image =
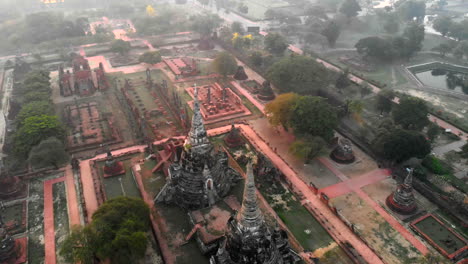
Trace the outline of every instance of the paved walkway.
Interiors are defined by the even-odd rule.
[[[358,189],[371,184],[387,179],[390,175],[390,171],[385,169],[379,169],[372,171],[361,176],[357,178],[353,178],[318,190],[318,193],[323,193],[327,195],[330,199],[352,192],[356,188]]]
[[[65,180],[66,186],[67,204],[69,220],[69,223],[70,227],[81,224],[80,215],[80,213],[78,207],[78,202],[73,172],[71,165],[67,165],[65,169]]]
[[[65,177],[61,177],[55,179],[44,181],[44,233],[45,262],[45,264],[56,264],[56,258],[55,235],[54,217],[53,206],[53,184],[65,181]]]

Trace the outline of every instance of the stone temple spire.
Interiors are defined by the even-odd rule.
[[[417,206],[413,192],[412,180],[413,168],[407,169],[408,173],[403,183],[403,184],[398,185],[397,189],[391,194],[387,197],[386,202],[387,206],[391,209],[401,214],[407,215],[413,213],[417,210]]]
[[[259,229],[262,225],[264,220],[261,212],[258,206],[256,189],[254,177],[252,168],[252,164],[250,161],[247,166],[247,177],[245,183],[244,194],[243,199],[242,206],[237,216],[238,218],[238,223],[241,229],[253,231]]]
[[[221,243],[216,254],[210,258],[210,264],[293,264],[298,262],[301,258],[291,248],[289,244],[286,232],[277,228],[272,228],[264,221],[264,217],[258,206],[256,189],[253,174],[252,165],[250,162],[247,166],[247,174],[244,191],[242,206],[236,217],[231,217],[227,224],[227,231],[225,235],[225,240]]]
[[[408,174],[404,181],[404,184],[410,187],[412,187],[412,179],[413,171],[414,169],[412,168],[410,169],[408,169]]]
[[[201,149],[202,152],[206,152],[203,150],[207,150],[206,146],[207,144],[211,145],[208,139],[206,130],[203,121],[202,114],[200,110],[199,102],[198,97],[198,87],[194,87],[195,91],[194,94],[193,113],[191,129],[188,136],[189,136],[188,140],[190,145],[196,149]],[[195,148],[198,146],[203,146],[200,148]]]

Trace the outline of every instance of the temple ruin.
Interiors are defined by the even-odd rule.
[[[300,257],[291,248],[289,244],[286,232],[276,227],[273,229],[266,224],[263,214],[259,208],[257,200],[257,191],[255,184],[251,162],[247,166],[247,177],[245,184],[242,206],[235,217],[231,217],[228,222],[228,231],[216,254],[210,258],[210,264],[233,264],[237,263],[248,264],[280,264],[295,263],[299,261]]]
[[[110,87],[109,83],[105,74],[103,65],[100,63],[98,68],[93,71],[91,69],[88,60],[83,57],[77,54],[72,61],[72,72],[68,71],[70,70],[65,71],[62,65],[59,66],[59,80],[60,94],[65,97],[75,95],[84,96],[88,96],[94,94],[98,90],[105,90]]]
[[[211,85],[205,85],[201,87],[189,87],[185,89],[190,96],[194,97],[195,90],[199,90],[199,93],[201,114],[206,123],[209,124],[221,121],[240,117],[250,115],[251,113],[247,107],[243,105],[241,98],[228,87],[223,87],[217,82]],[[189,102],[189,105],[193,105],[193,102]]]
[[[349,164],[355,161],[355,156],[352,149],[352,145],[350,139],[341,138],[335,141],[336,145],[332,152],[331,151],[330,157],[335,161],[339,163]]]
[[[405,215],[414,213],[417,209],[417,207],[413,193],[412,180],[413,169],[408,169],[408,174],[402,184],[398,185],[397,189],[393,193],[388,196],[386,200],[386,204],[389,208],[398,213]]]
[[[195,90],[194,111],[191,129],[184,143],[180,157],[176,154],[174,161],[170,166],[168,170],[169,176],[165,185],[154,199],[158,202],[162,202],[170,204],[174,204],[186,209],[194,210],[211,206],[222,198],[226,196],[234,185],[240,178],[239,174],[233,169],[229,167],[227,154],[222,151],[216,151],[213,145],[209,140],[204,125],[198,99],[198,89]]]

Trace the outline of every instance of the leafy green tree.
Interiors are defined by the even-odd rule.
[[[22,107],[18,114],[16,118],[16,122],[21,126],[25,120],[29,117],[33,116],[48,115],[52,115],[54,112],[54,108],[53,110],[52,106],[49,101],[35,101],[22,106]]]
[[[449,32],[451,27],[452,27],[453,22],[451,18],[447,16],[440,16],[435,19],[433,23],[433,28],[437,31],[443,35],[441,36],[446,36]]]
[[[463,158],[468,158],[468,143],[464,145],[461,147],[461,154]]]
[[[380,155],[386,159],[392,161],[397,162],[401,162],[413,157],[422,158],[431,152],[431,147],[429,143],[421,133],[414,131],[409,131],[401,129],[394,129],[381,134],[374,141],[372,145],[375,151]]]
[[[316,93],[318,90],[328,86],[331,82],[331,75],[327,69],[313,59],[305,56],[294,55],[282,58],[281,60],[273,64],[267,71],[266,75],[268,80],[269,80],[282,92],[295,92],[301,94],[307,94]]]
[[[413,54],[421,50],[422,48],[422,43],[424,39],[425,33],[425,29],[423,24],[419,24],[413,22],[408,25],[405,29],[403,35],[408,41],[406,51],[407,49],[407,58],[411,57]]]
[[[441,128],[436,125],[432,123],[428,126],[427,133],[426,133],[428,137],[431,141],[434,141],[439,134],[440,134],[441,130]]]
[[[399,104],[395,105],[392,114],[395,123],[401,125],[405,129],[417,130],[419,131],[429,124],[428,113],[428,109],[427,105],[425,101],[421,99],[413,97],[404,97],[400,99]]]
[[[41,101],[50,101],[50,94],[49,92],[41,91],[33,91],[25,94],[22,99],[23,103],[24,104],[28,104],[32,102]]]
[[[113,41],[112,40],[110,49],[112,52],[119,53],[120,55],[124,55],[129,53],[128,52],[131,50],[131,46],[130,42],[122,40],[123,39],[117,39]]]
[[[361,11],[361,8],[359,4],[356,0],[344,0],[339,10],[340,12],[341,13],[345,15],[348,19],[352,17],[356,17],[359,11]]]
[[[93,241],[95,240],[93,231],[91,225],[83,227],[83,226],[73,226],[71,232],[63,242],[62,246],[59,253],[64,259],[68,263],[94,264],[95,253],[94,250],[95,249]]]
[[[325,28],[321,31],[321,35],[325,36],[327,40],[330,47],[334,47],[337,40],[341,32],[341,29],[339,25],[334,21],[330,21],[330,22],[326,24]]]
[[[298,135],[309,135],[321,137],[327,141],[331,139],[334,133],[333,131],[336,127],[338,123],[337,112],[331,105],[327,103],[326,99],[322,97],[310,96],[301,96],[295,103],[292,109],[292,114],[290,122],[291,126]]]
[[[321,137],[305,137],[296,140],[290,145],[289,151],[295,156],[299,158],[304,159],[306,163],[310,160],[314,158],[318,155],[325,149],[326,143]]]
[[[219,53],[213,61],[212,64],[213,69],[218,73],[225,77],[228,75],[234,74],[237,68],[237,62],[234,57],[230,54],[224,51]]]
[[[396,15],[392,14],[387,16],[386,16],[384,20],[384,24],[383,27],[386,32],[390,34],[396,34],[399,30],[399,24],[400,26],[399,20]]]
[[[156,64],[162,61],[162,59],[161,55],[159,51],[149,51],[140,55],[139,60],[140,63],[155,64]]]
[[[372,91],[373,91],[371,87],[368,83],[364,81],[365,82],[362,82],[359,86],[359,90],[361,97],[362,98],[363,98],[372,93]]]
[[[245,31],[244,27],[243,26],[240,22],[236,21],[231,24],[231,30],[232,32],[236,32],[242,35]]]
[[[110,259],[111,263],[122,264],[132,263],[144,256],[147,243],[146,231],[148,233],[150,220],[149,215],[149,208],[144,201],[138,198],[128,197],[118,197],[109,200],[99,207],[92,217],[92,225],[96,233],[96,255],[101,259]]]
[[[250,62],[254,65],[258,67],[260,67],[263,63],[263,56],[261,52],[257,51],[253,51],[250,55],[249,58]]]
[[[68,158],[65,148],[62,142],[56,138],[52,137],[42,141],[36,146],[32,148],[29,154],[29,161],[34,168],[41,168],[43,167],[52,166],[57,170],[61,164],[62,165],[67,162]]]
[[[219,27],[222,21],[222,19],[217,15],[209,13],[203,13],[205,14],[201,14],[191,17],[192,25],[192,30],[204,36],[209,36],[215,29]]]
[[[50,80],[49,71],[43,70],[34,70],[25,74],[23,84],[26,86],[35,83],[49,84],[50,82]]]
[[[50,137],[55,137],[63,140],[65,136],[65,131],[57,116],[39,115],[41,116],[32,116],[25,119],[22,126],[18,130],[15,135],[14,139],[15,151],[18,155],[22,156],[26,156],[32,147],[38,144],[42,141]]]
[[[370,37],[362,38],[354,45],[360,55],[364,57],[364,59],[371,58],[376,58],[384,61],[388,61],[392,60],[395,55],[393,51],[393,48],[390,41],[376,36],[372,36]]]
[[[340,90],[341,90],[350,86],[351,84],[351,82],[348,77],[349,73],[349,69],[347,67],[343,72],[339,74],[339,76],[336,81],[335,84],[336,88]]]
[[[289,45],[285,37],[277,33],[269,33],[265,38],[264,40],[265,48],[270,52],[277,55],[282,55],[288,46]]]
[[[430,50],[439,52],[442,57],[445,57],[446,53],[448,53],[452,51],[452,46],[446,43],[441,43]]]
[[[364,103],[360,100],[349,100],[349,98],[346,102],[346,114],[355,114],[359,115],[363,112],[364,108]]]
[[[74,229],[71,234],[66,238],[62,247],[59,253],[70,263],[80,262],[84,264],[93,263],[95,257],[102,261],[108,260],[112,263],[121,264],[133,263],[137,262],[144,257],[148,241],[146,233],[148,232],[150,219],[149,216],[150,212],[149,208],[144,201],[138,198],[120,196],[107,201],[99,207],[92,217],[92,222],[84,228],[80,229]]]
[[[426,12],[426,6],[424,1],[423,1],[410,0],[405,2],[398,7],[398,11],[401,17],[408,21],[412,21],[415,17],[418,21],[422,21],[424,19]]]
[[[395,97],[395,93],[391,90],[383,89],[377,95],[377,108],[383,115],[383,112],[389,113],[391,111],[393,103],[392,101]]]
[[[300,96],[294,93],[285,93],[279,95],[272,101],[265,105],[265,112],[268,119],[270,123],[274,126],[282,125],[286,130],[290,125],[289,121],[290,121],[293,113],[292,111],[293,107]]]

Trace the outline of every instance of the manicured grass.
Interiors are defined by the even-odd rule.
[[[107,198],[107,199],[111,199],[120,196],[128,196],[139,197],[141,196],[134,179],[132,174],[131,167],[131,161],[129,156],[127,159],[123,160],[124,166],[126,170],[125,174],[120,175],[106,178],[102,178],[103,182]],[[98,163],[99,168],[99,172],[102,177],[103,171],[104,161]]]

